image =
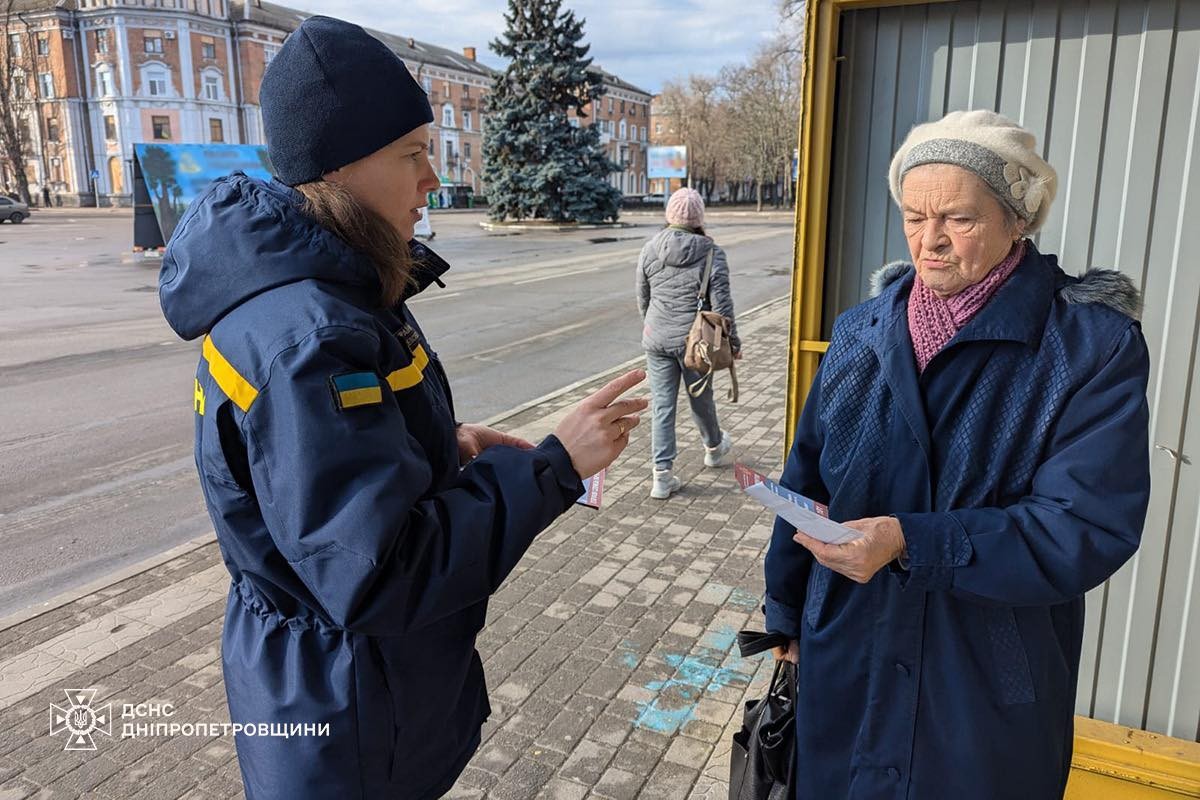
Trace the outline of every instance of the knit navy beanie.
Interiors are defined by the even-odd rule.
[[[267,69],[260,88],[260,102],[270,159],[280,180],[291,186],[319,179],[323,175],[373,153],[434,119],[428,98],[399,57],[359,26],[322,15],[307,18],[288,38]]]

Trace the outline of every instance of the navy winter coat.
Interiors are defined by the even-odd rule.
[[[265,184],[238,174],[216,182],[188,208],[168,248],[160,279],[160,300],[169,323],[185,340],[203,336],[203,353],[195,379],[196,463],[223,557],[232,577],[221,649],[231,721],[244,724],[329,726],[329,736],[237,735],[237,748],[248,799],[275,798],[432,798],[448,791],[476,748],[489,707],[475,637],[484,623],[487,601],[539,533],[584,491],[564,447],[552,436],[532,451],[494,446],[460,470],[451,394],[438,359],[405,306],[379,308],[380,287],[372,264],[298,210],[299,194],[280,183]],[[413,246],[420,263],[414,294],[447,269],[431,251]]]
[[[1147,350],[1138,324],[1125,312],[1137,305],[1132,284],[1114,272],[1092,272],[1075,279],[1030,246],[1019,268],[975,318],[918,375],[907,326],[906,306],[915,273],[910,266],[888,270],[882,293],[841,315],[802,414],[781,483],[829,505],[830,516],[841,521],[895,514],[907,539],[908,565],[891,564],[863,586],[829,571],[792,540],[792,528],[778,519],[766,561],[767,628],[799,639],[797,799],[928,800],[1045,800],[1062,797],[1071,759],[1073,716],[1084,619],[1084,593],[1113,574],[1138,548],[1149,497]]]

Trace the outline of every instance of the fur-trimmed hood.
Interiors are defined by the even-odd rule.
[[[1057,290],[1057,295],[1069,304],[1102,304],[1134,320],[1140,320],[1142,309],[1142,298],[1140,292],[1129,277],[1117,270],[1092,268],[1079,277],[1065,275],[1065,282]],[[870,297],[878,296],[891,284],[915,269],[911,262],[901,261],[890,262],[874,272],[870,279]]]

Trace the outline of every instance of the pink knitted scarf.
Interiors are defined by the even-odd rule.
[[[910,335],[919,370],[922,373],[934,357],[988,302],[1015,270],[1024,255],[1026,243],[1022,240],[1015,244],[1003,261],[992,269],[980,282],[968,287],[957,294],[944,299],[939,297],[917,277],[908,299],[907,314]]]

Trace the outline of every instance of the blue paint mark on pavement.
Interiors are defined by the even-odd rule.
[[[716,692],[727,686],[746,686],[750,680],[749,676],[721,665],[736,641],[736,634],[731,628],[725,627],[715,632],[709,632],[701,640],[702,648],[694,655],[665,654],[663,658],[667,665],[675,669],[674,675],[666,680],[648,682],[645,688],[657,695],[652,701],[638,701],[639,714],[633,723],[638,727],[672,735],[693,718],[696,704],[706,692]]]
[[[760,597],[745,590],[740,588],[734,588],[728,601],[733,605],[744,610],[753,611],[757,609],[760,604]]]

